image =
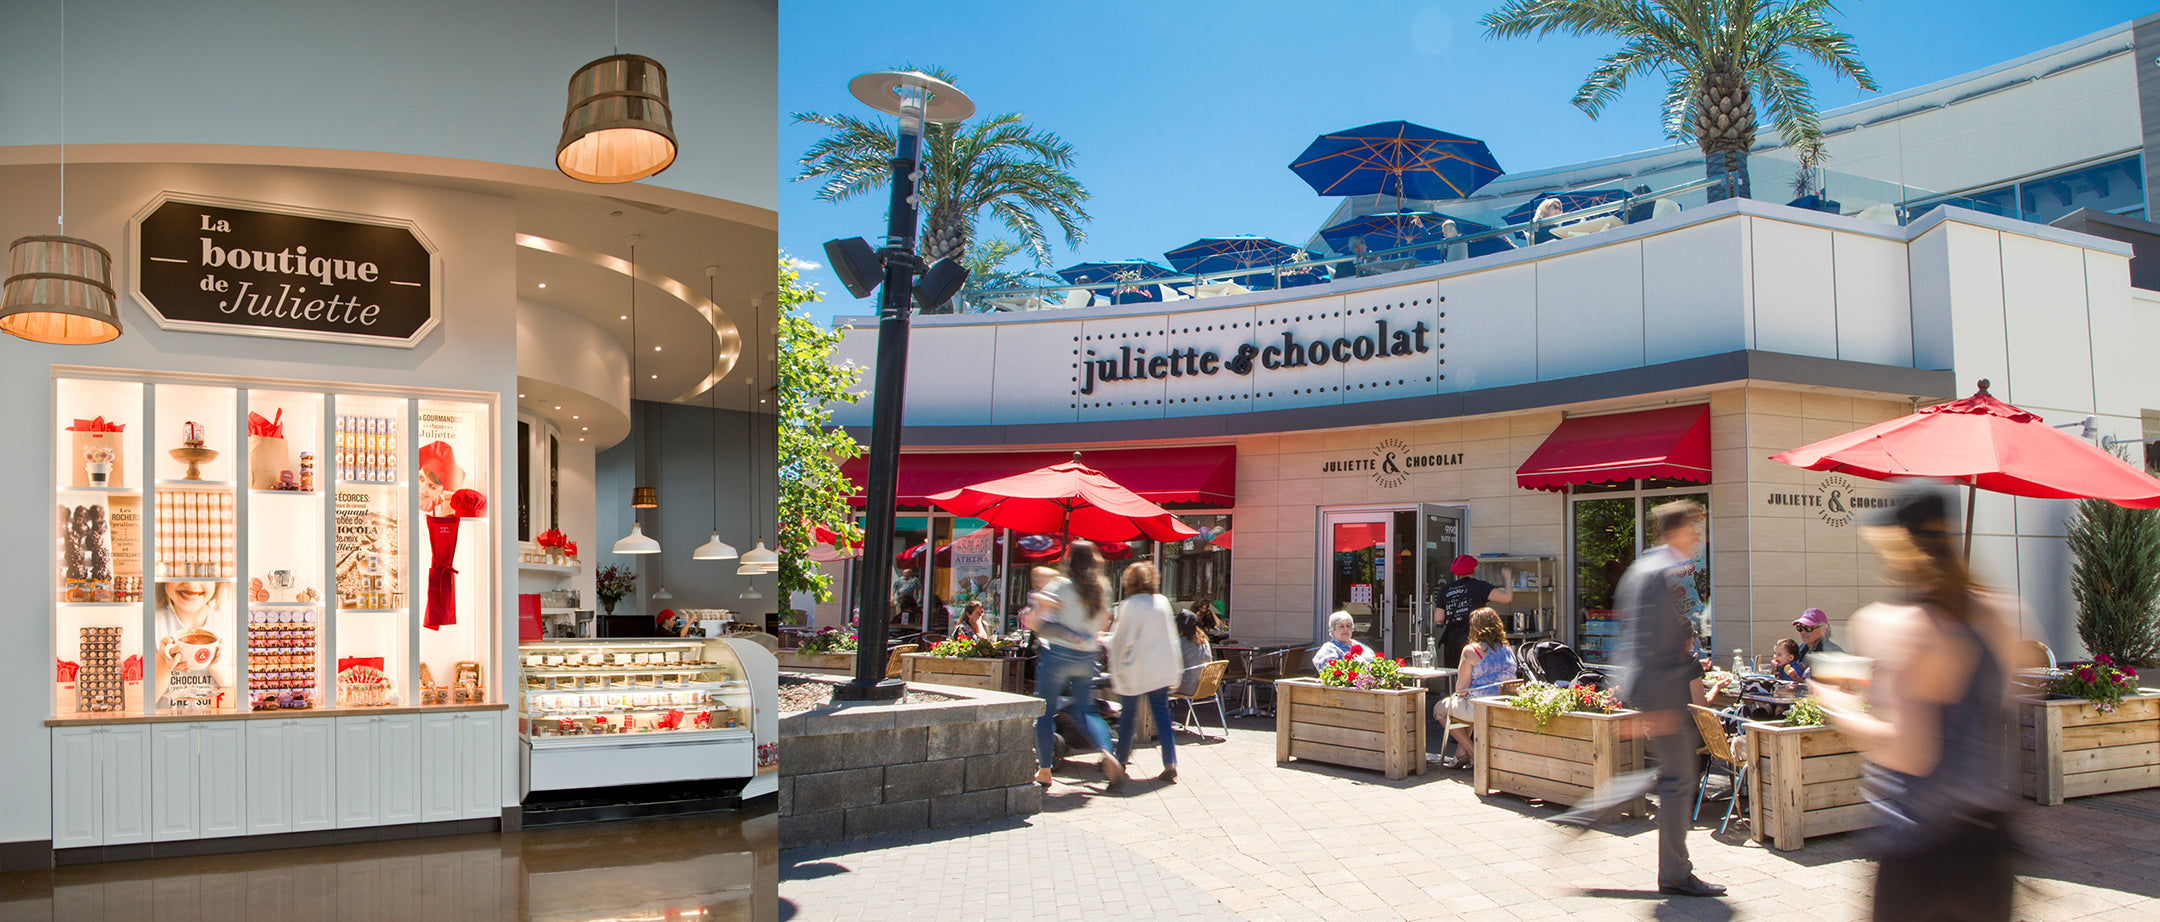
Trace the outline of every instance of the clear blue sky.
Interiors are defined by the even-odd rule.
[[[1076,251],[1058,246],[1052,268],[1086,260],[1149,257],[1204,236],[1259,234],[1298,244],[1332,209],[1286,166],[1318,133],[1400,118],[1485,140],[1505,169],[1523,172],[1665,145],[1657,117],[1663,80],[1643,81],[1595,121],[1567,102],[1594,61],[1617,46],[1610,39],[1487,40],[1476,21],[1499,0],[1362,0],[1356,3],[1201,0],[1099,0],[1085,4],[971,0],[924,3],[790,0],[780,8],[780,240],[790,255],[818,265],[803,274],[825,294],[816,316],[870,314],[870,302],[853,300],[824,266],[823,241],[838,237],[880,238],[885,227],[885,191],[836,205],[815,200],[816,181],[794,182],[798,158],[824,131],[792,121],[796,112],[874,114],[847,94],[846,82],[857,73],[907,66],[947,68],[985,114],[1015,111],[1072,143],[1078,158],[1072,172],[1092,192],[1087,238]],[[2160,0],[1846,0],[1841,20],[1886,94],[1898,92],[2010,59],[2160,11]],[[1817,105],[1825,111],[1874,96],[1815,71]],[[994,220],[977,233],[1001,233]]]

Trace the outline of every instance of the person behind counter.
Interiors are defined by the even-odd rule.
[[[1451,564],[1451,572],[1455,578],[1439,590],[1439,603],[1435,612],[1436,623],[1440,626],[1440,664],[1456,663],[1470,638],[1470,620],[1472,613],[1493,603],[1511,602],[1514,597],[1511,588],[1495,585],[1477,578],[1473,574],[1477,566],[1477,559],[1466,554],[1457,557]],[[1502,567],[1503,582],[1513,582],[1513,570]]]

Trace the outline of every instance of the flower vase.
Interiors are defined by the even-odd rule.
[[[601,599],[602,610],[605,615],[612,616],[616,601],[617,600]]]

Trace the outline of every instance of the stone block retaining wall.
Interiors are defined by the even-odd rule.
[[[781,718],[779,784],[780,835],[783,848],[1040,813],[1042,792],[1032,781],[1035,765],[1033,726],[1042,706],[1037,699],[1006,693],[943,686],[910,685],[958,700],[899,704],[846,703]]]

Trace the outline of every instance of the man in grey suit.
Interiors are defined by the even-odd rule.
[[[1727,889],[1695,877],[1685,840],[1690,821],[1686,806],[1690,790],[1696,785],[1698,736],[1686,710],[1690,702],[1687,683],[1703,674],[1694,650],[1696,630],[1685,603],[1690,596],[1694,556],[1702,544],[1705,509],[1692,501],[1675,501],[1652,509],[1662,543],[1633,561],[1617,588],[1617,599],[1626,615],[1623,626],[1626,675],[1618,694],[1625,705],[1642,712],[1641,730],[1649,736],[1658,767],[1612,778],[1554,822],[1581,830],[1610,821],[1624,805],[1644,795],[1654,786],[1659,791],[1659,886],[1662,893],[1690,896],[1718,896]]]

